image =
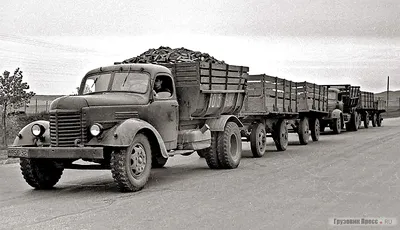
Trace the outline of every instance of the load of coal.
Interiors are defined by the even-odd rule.
[[[118,62],[114,63],[117,64],[124,63],[122,64],[132,63],[149,63],[156,64],[167,63],[172,64],[177,63],[200,62],[204,62],[220,64],[225,64],[225,62],[217,59],[207,53],[203,53],[198,51],[194,51],[184,48],[177,48],[173,49],[169,47],[162,46],[157,49],[150,49],[143,53],[138,56],[124,60],[123,62]]]

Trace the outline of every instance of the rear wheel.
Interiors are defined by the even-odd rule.
[[[375,112],[372,116],[372,126],[375,127],[377,126],[377,115]]]
[[[368,128],[369,126],[369,115],[367,111],[365,114],[365,115],[363,123],[364,123],[364,128]]]
[[[141,190],[145,185],[149,178],[151,170],[152,160],[151,148],[147,137],[143,134],[137,134],[135,137],[131,146],[125,149],[119,149],[114,151],[111,156],[111,163],[110,163],[112,175],[118,187],[121,192],[132,192]]]
[[[316,118],[312,120],[310,128],[311,130],[311,136],[313,141],[317,141],[319,140],[321,128],[319,119],[317,118]]]
[[[342,128],[341,119],[339,118],[334,118],[333,121],[332,125],[332,129],[334,134],[340,134],[341,132],[341,126]]]
[[[210,147],[205,149],[199,150],[197,152],[204,156],[205,159],[208,166],[212,169],[216,169],[220,168],[220,165],[217,152],[217,140],[219,133],[220,132],[211,132],[211,145]]]
[[[360,129],[362,124],[362,119],[363,121],[361,113],[358,113],[357,116],[357,129]]]
[[[24,178],[27,183],[31,186],[37,189],[51,189],[60,179],[64,169],[62,165],[56,163],[55,161],[47,159],[38,159],[20,158],[20,167]]]
[[[237,168],[240,163],[241,157],[242,147],[240,130],[237,124],[233,122],[228,122],[225,127],[224,131],[219,134],[217,139],[218,145],[217,149],[218,157],[219,162],[222,168],[226,169],[230,169]]]
[[[275,126],[274,133],[274,138],[275,145],[278,151],[284,151],[287,149],[288,143],[288,129],[286,124],[286,120],[279,120]]]
[[[258,158],[263,156],[264,155],[266,150],[266,146],[267,136],[264,124],[260,123],[257,123],[252,125],[252,130],[250,136],[250,140],[251,148],[253,156],[254,157]]]
[[[310,134],[310,132],[309,121],[307,117],[303,117],[305,118],[301,118],[299,122],[298,133],[299,140],[301,145],[307,145],[309,140]]]

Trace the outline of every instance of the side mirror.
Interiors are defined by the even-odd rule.
[[[154,99],[157,95],[158,94],[154,91],[156,90],[152,90],[149,101],[150,101],[151,104],[154,100]]]

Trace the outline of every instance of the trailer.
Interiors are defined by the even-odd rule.
[[[359,117],[359,121],[358,126],[361,127],[361,121],[363,122],[364,128],[368,128],[369,126],[370,120],[371,122],[373,127],[379,126],[380,127],[383,119],[381,114],[386,111],[385,107],[386,103],[385,101],[379,98],[375,99],[374,93],[372,92],[360,91],[360,99],[357,108],[358,115]]]
[[[358,121],[359,117],[357,111],[357,107],[359,102],[359,98],[360,86],[352,86],[349,84],[344,85],[325,85],[328,90],[328,111],[329,115],[323,118],[321,124],[321,132],[328,126],[332,129],[335,134],[339,134],[345,126],[347,131],[358,131]]]
[[[245,95],[248,67],[223,64],[213,64],[205,62],[196,62],[161,65],[149,64],[122,64],[101,67],[90,71],[83,77],[78,95],[59,97],[50,104],[50,121],[34,121],[24,127],[15,139],[13,145],[8,150],[8,157],[20,158],[22,173],[27,183],[37,189],[48,189],[53,187],[61,177],[64,169],[109,169],[120,191],[137,191],[143,188],[149,179],[152,168],[163,167],[170,156],[178,154],[187,155],[197,151],[203,152],[210,169],[230,169],[237,168],[240,162],[242,149],[240,129],[243,125],[238,117]],[[75,164],[78,159],[96,164]]]
[[[326,86],[318,85],[313,83],[305,82],[297,82],[295,86],[297,98],[297,106],[295,111],[298,112],[298,116],[294,123],[292,123],[292,128],[293,132],[298,133],[299,140],[301,145],[307,145],[311,135],[312,141],[318,141],[320,136],[321,124],[321,120],[328,116],[328,89]]]
[[[247,85],[247,92],[242,110],[240,112],[239,117],[244,125],[242,132],[243,139],[250,142],[252,152],[254,157],[262,157],[265,153],[267,137],[272,137],[278,151],[286,151],[288,144],[288,125],[295,122],[295,120],[298,116],[298,112],[296,111],[297,105],[296,83],[288,80],[263,74],[258,75],[249,75]]]

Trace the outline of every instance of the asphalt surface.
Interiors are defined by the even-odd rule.
[[[149,183],[142,191],[135,193],[119,193],[109,171],[87,171],[67,170],[53,191],[35,191],[25,183],[20,172],[18,164],[0,165],[0,229],[331,229],[341,228],[329,225],[328,218],[349,217],[388,217],[400,219],[400,118],[384,120],[383,127],[362,129],[357,132],[345,132],[339,135],[328,134],[322,135],[319,142],[312,142],[305,146],[298,145],[297,135],[290,135],[291,144],[286,152],[277,152],[272,144],[268,146],[269,153],[260,159],[252,159],[248,144],[244,144],[243,158],[238,169],[230,170],[210,170],[203,159],[194,154],[188,157],[176,156],[170,159],[165,168],[153,170]],[[388,228],[400,230],[400,222],[397,226]]]

